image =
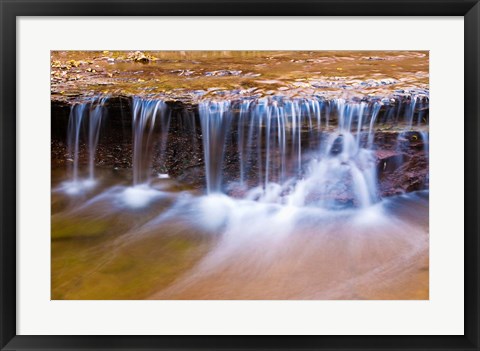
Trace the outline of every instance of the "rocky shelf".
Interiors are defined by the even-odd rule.
[[[273,96],[282,96],[290,98],[309,98],[314,97],[356,99],[402,99],[414,95],[429,96],[428,51],[396,51],[315,51],[285,52],[237,51],[221,52],[184,51],[159,52],[86,51],[53,51],[51,55],[51,100],[71,104],[100,95],[115,97],[131,97],[136,96],[195,104],[203,100],[257,98]]]

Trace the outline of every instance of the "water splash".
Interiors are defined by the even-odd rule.
[[[141,184],[134,186],[128,187],[118,194],[118,198],[121,204],[130,208],[136,209],[143,208],[147,206],[154,200],[163,196],[162,192],[152,188],[145,184]]]

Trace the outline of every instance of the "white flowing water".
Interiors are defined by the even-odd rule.
[[[64,190],[72,194],[78,194],[85,190],[93,187],[96,181],[95,176],[95,161],[98,142],[102,125],[102,121],[105,117],[107,112],[105,105],[109,97],[102,97],[93,99],[87,103],[77,104],[71,107],[68,124],[67,139],[68,151],[72,161],[71,181],[64,183]],[[86,145],[88,154],[88,178],[80,178],[80,146],[83,141]],[[89,131],[84,133],[85,128]]]
[[[391,126],[400,125],[402,112],[404,131],[412,130],[415,113],[420,124],[423,117],[424,97],[413,95],[408,101],[390,106],[389,100],[357,101],[348,101],[344,99],[325,100],[321,98],[303,99],[289,99],[277,97],[236,101],[205,101],[199,104],[198,112],[201,125],[205,170],[205,185],[207,194],[224,193],[236,188],[240,189],[243,198],[262,202],[330,208],[349,206],[364,207],[370,206],[379,200],[376,169],[375,142],[376,125],[380,122]],[[133,186],[142,198],[147,194],[152,179],[151,168],[154,156],[164,164],[168,140],[171,112],[163,100],[134,98],[132,102],[132,162]],[[95,155],[105,114],[107,98],[101,98],[71,107],[67,136],[69,149],[72,159],[72,177],[67,188],[70,193],[76,193],[95,184]],[[224,174],[225,156],[231,152],[233,146],[237,152],[239,174]],[[83,138],[88,152],[88,179],[80,179],[79,155]],[[422,129],[422,138],[428,148],[428,132]],[[384,109],[382,121],[378,120],[381,109]],[[159,174],[157,178],[166,178],[169,174]],[[84,135],[82,131],[86,125],[88,132]]]
[[[88,143],[89,157],[89,180],[93,182],[95,179],[95,156],[99,139],[102,121],[107,112],[105,105],[107,99],[106,97],[92,103],[90,108],[89,121]]]
[[[81,129],[82,123],[87,105],[81,104],[73,105],[71,108],[68,125],[67,140],[69,155],[73,156],[72,183],[79,183],[79,158],[80,136]]]
[[[165,174],[152,175],[153,161],[163,163],[170,146],[168,138],[172,113],[164,101],[137,98],[132,101],[132,169],[115,171],[95,167],[95,155],[106,114],[105,100],[72,106],[68,129],[69,152],[73,160],[69,192],[53,192],[53,233],[63,238],[69,234],[72,241],[88,232],[94,239],[80,242],[85,246],[69,246],[69,240],[56,241],[53,258],[66,250],[72,255],[82,255],[78,262],[84,262],[88,256],[92,265],[81,265],[82,280],[69,292],[75,296],[90,284],[98,295],[97,283],[119,284],[117,291],[137,286],[136,273],[145,282],[150,275],[153,289],[142,291],[142,298],[169,299],[428,299],[428,191],[381,199],[379,192],[376,149],[378,127],[397,127],[398,132],[418,128],[411,121],[424,118],[418,109],[407,102],[393,106],[387,101],[354,101],[271,97],[238,101],[204,101],[198,107],[205,171],[205,192],[181,186]],[[428,154],[428,127],[422,125],[418,133]],[[89,152],[88,165],[82,171],[81,154],[82,146]],[[184,113],[192,118],[183,133],[196,131],[194,114]],[[94,178],[98,185],[92,190],[82,183]],[[421,98],[412,103],[423,108]],[[156,285],[165,276],[168,283]],[[84,194],[81,199],[69,195]]]
[[[147,100],[134,97],[132,107],[132,133],[133,155],[132,165],[133,179],[133,183],[131,187],[127,187],[119,196],[121,202],[130,207],[135,208],[143,208],[147,206],[156,198],[161,196],[160,192],[150,186],[152,179],[151,169],[153,157],[157,148],[160,162],[164,162],[171,116],[166,104],[160,100]]]
[[[224,152],[225,138],[232,120],[232,113],[229,100],[213,104],[200,104],[199,111],[202,129],[202,137],[204,150],[204,154],[207,188],[208,193],[212,193],[219,192],[221,187],[223,159]]]
[[[146,100],[138,98],[134,98],[132,111],[133,155],[133,186],[150,183],[151,177],[150,170],[154,145],[159,141],[160,143],[160,156],[165,153],[166,146],[170,121],[170,115],[165,102],[158,100]],[[154,140],[154,131],[160,129],[160,140]]]
[[[375,122],[382,103],[350,102],[340,99],[328,102],[320,100],[284,100],[280,98],[249,100],[238,103],[226,101],[207,101],[202,103],[199,108],[203,134],[207,193],[220,193],[224,188],[222,181],[224,155],[230,141],[225,138],[236,129],[236,141],[238,149],[240,183],[243,188],[248,179],[249,185],[246,198],[264,202],[288,203],[302,206],[308,204],[330,207],[338,200],[351,201],[361,207],[370,205],[378,199],[376,180],[376,166],[374,152]],[[336,115],[338,125],[333,128],[327,117]],[[311,161],[304,163],[304,159],[309,154]],[[255,177],[249,177],[248,174],[257,172]],[[363,137],[367,129],[366,142]]]

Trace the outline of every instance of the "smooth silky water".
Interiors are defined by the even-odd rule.
[[[95,152],[101,127],[99,112],[105,100],[72,107],[68,131],[69,149],[73,163],[68,171],[54,170],[52,176],[52,299],[428,299],[428,207],[428,189],[384,198],[380,196],[375,152],[375,133],[382,101],[372,103],[307,99],[292,100],[274,97],[268,99],[237,101],[206,101],[199,106],[205,166],[205,188],[200,189],[151,171],[152,138],[161,145],[156,152],[166,153],[171,113],[163,101],[135,99],[132,104],[133,170],[95,168]],[[428,154],[428,126],[420,125],[423,117],[415,109],[423,100],[414,97],[408,105],[383,114],[384,122],[406,132],[417,127],[424,142],[424,151]],[[233,147],[237,152],[239,167],[235,178],[224,172],[225,153]],[[89,163],[81,167],[78,161],[78,149],[81,142],[89,146]],[[81,139],[82,129],[90,131]]]

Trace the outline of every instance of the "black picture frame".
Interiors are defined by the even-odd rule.
[[[1,24],[0,139],[1,189],[0,216],[1,224],[0,246],[1,252],[0,287],[0,346],[2,350],[197,350],[258,350],[289,349],[348,350],[357,349],[398,350],[402,349],[417,350],[479,350],[480,341],[479,284],[479,269],[478,184],[479,148],[480,136],[478,123],[480,94],[479,63],[480,5],[478,0],[310,0],[241,0],[103,0],[94,2],[86,0],[26,0],[18,1],[0,0]],[[465,332],[463,336],[221,336],[38,336],[16,334],[16,190],[16,24],[16,17],[21,16],[140,16],[144,15],[183,16],[287,16],[356,16],[464,16],[465,98],[465,248],[465,321]],[[454,236],[463,233],[449,233]]]

